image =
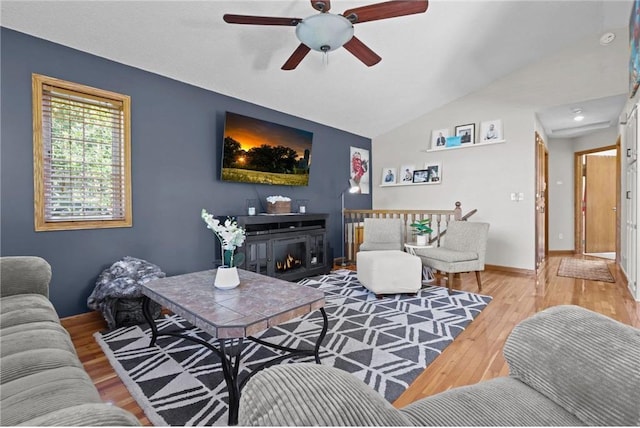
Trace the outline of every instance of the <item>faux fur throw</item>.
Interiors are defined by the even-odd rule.
[[[110,267],[104,270],[99,276],[94,289],[87,301],[88,308],[101,311],[111,330],[116,327],[116,310],[118,299],[137,299],[142,298],[141,285],[158,278],[162,278],[166,276],[164,272],[157,266],[144,260],[128,256],[116,262]]]

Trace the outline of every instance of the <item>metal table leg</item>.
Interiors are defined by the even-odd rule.
[[[269,360],[245,377],[242,382],[238,382],[240,362],[243,345],[243,338],[231,339],[218,339],[219,349],[208,342],[196,337],[186,335],[179,331],[159,331],[151,314],[150,307],[150,299],[144,295],[143,302],[143,314],[150,327],[152,335],[149,347],[154,346],[158,336],[166,335],[182,338],[200,344],[213,352],[220,358],[224,379],[227,386],[229,397],[229,409],[228,426],[237,425],[240,396],[242,388],[251,377],[262,369],[288,358],[298,356],[314,356],[316,364],[320,364],[319,350],[328,330],[328,318],[323,307],[319,309],[323,319],[323,326],[313,349],[297,349],[274,344],[252,337],[247,338],[259,344],[287,352],[287,354]]]

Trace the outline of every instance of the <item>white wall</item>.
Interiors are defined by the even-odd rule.
[[[574,152],[572,139],[551,139],[547,142],[549,157],[548,209],[549,215],[549,238],[548,247],[550,251],[567,250],[574,250]]]
[[[543,108],[623,93],[627,90],[627,71],[628,49],[625,39],[626,29],[617,29],[617,40],[606,49],[598,44],[598,34],[586,39],[574,46],[563,49],[554,55],[495,82],[483,89],[421,116],[396,129],[372,139],[373,209],[451,209],[456,201],[462,201],[464,214],[475,207],[479,212],[472,217],[472,221],[485,221],[491,224],[486,262],[490,264],[529,270],[535,269],[535,221],[534,188],[535,130],[542,130],[535,113]],[[478,127],[481,121],[502,119],[506,143],[500,144],[426,153],[434,129],[449,128],[452,133],[454,126],[473,123]],[[379,187],[382,168],[410,163],[421,166],[427,161],[442,161],[442,183],[438,185]],[[512,202],[509,194],[513,192],[524,192],[524,201]]]
[[[614,127],[597,131],[580,137],[559,139],[550,139],[547,143],[549,154],[549,202],[548,206],[549,212],[549,251],[574,250],[575,245],[574,206],[574,153],[607,146],[615,145],[618,134],[618,128]]]

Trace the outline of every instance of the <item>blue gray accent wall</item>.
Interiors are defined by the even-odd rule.
[[[51,299],[61,317],[88,312],[86,301],[100,272],[124,256],[138,257],[157,264],[168,276],[212,268],[217,240],[199,217],[202,207],[218,216],[244,214],[247,198],[264,200],[268,195],[281,195],[308,200],[307,212],[330,213],[330,243],[336,255],[340,255],[340,195],[349,179],[349,149],[353,146],[371,150],[370,139],[252,104],[1,27],[1,148],[0,199],[1,221],[0,252],[3,256],[18,255],[36,255],[45,258],[52,266]],[[35,232],[33,208],[32,104],[31,81],[32,72],[129,95],[132,100],[132,164],[133,228]],[[225,111],[229,111],[313,132],[312,166],[309,187],[270,186],[220,182],[219,176]],[[371,209],[371,195],[346,195],[346,208]]]

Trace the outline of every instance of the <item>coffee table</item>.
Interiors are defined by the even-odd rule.
[[[214,288],[215,270],[211,270],[157,279],[142,285],[144,315],[152,331],[150,346],[154,346],[158,336],[166,335],[179,337],[199,344],[211,350],[220,358],[224,377],[229,393],[229,425],[237,425],[240,392],[247,380],[259,370],[293,356],[314,356],[316,363],[320,364],[319,349],[327,331],[328,321],[324,308],[325,302],[324,293],[320,290],[239,269],[240,285],[234,289],[224,290]],[[319,309],[323,319],[323,325],[313,349],[296,349],[266,342],[252,336],[271,327],[309,313]],[[195,337],[184,334],[184,330],[159,331],[151,315],[150,306],[151,299],[217,339],[217,346]],[[238,376],[244,338],[254,342],[283,351],[282,355],[267,362],[239,382]]]

